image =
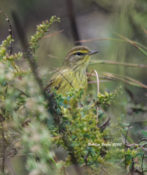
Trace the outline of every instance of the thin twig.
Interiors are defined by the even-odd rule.
[[[3,122],[0,122],[1,124],[1,131],[2,145],[2,162],[1,169],[2,173],[5,173],[5,169],[6,155],[6,146],[7,148],[6,144],[7,142],[5,136]]]
[[[0,13],[2,13],[6,19],[5,19],[8,23],[9,28],[8,29],[9,34],[11,37],[12,39],[13,37],[13,33],[12,26],[10,20],[7,15],[7,14],[2,11],[0,11]],[[9,48],[9,54],[11,55],[13,51],[13,46],[12,41]]]
[[[133,175],[134,175],[135,167],[134,157],[132,157],[132,163],[130,169],[130,174]]]
[[[111,118],[109,116],[104,123],[100,126],[99,127],[101,132],[103,132],[105,129],[110,123]]]
[[[12,26],[10,20],[6,14],[5,13],[6,19],[6,20],[8,23],[9,27],[8,31],[10,36],[11,36],[12,39],[13,37]],[[11,55],[13,51],[13,43],[11,41],[9,52],[10,56]]]
[[[91,64],[107,64],[114,65],[125,66],[130,67],[143,68],[147,68],[147,65],[143,64],[139,64],[129,63],[125,63],[113,61],[107,60],[97,60],[99,61],[95,60],[93,60],[92,59]]]
[[[53,105],[53,100],[55,104],[54,96],[51,97],[51,94],[49,97],[44,89],[42,80],[39,75],[38,70],[38,66],[30,50],[29,49],[28,43],[26,37],[26,36],[18,18],[18,16],[13,12],[12,14],[18,35],[19,36],[22,47],[25,54],[25,58],[26,58],[32,71],[34,77],[40,89],[42,95],[46,101],[47,105],[48,105],[50,110],[52,110],[52,115],[53,114],[56,115],[52,119],[54,120],[56,125],[59,127],[59,131],[62,136],[62,139],[68,151],[71,158],[71,161],[75,167],[76,172],[78,175],[82,175],[81,169],[78,164],[74,151],[72,146],[70,146],[69,141],[68,142],[66,134],[67,133],[63,132],[63,129],[61,130],[60,120],[56,120],[56,116],[58,117],[58,119],[63,116],[57,116],[58,115],[59,115],[53,108],[52,103]],[[49,113],[50,117],[52,116],[51,114],[50,116],[51,111],[48,110],[48,115]]]
[[[139,47],[146,49],[147,49],[147,47],[146,47],[143,45],[135,41],[131,40],[128,38],[122,35],[118,34],[117,33],[118,36],[126,42],[127,42],[137,48],[141,48]]]
[[[132,78],[128,76],[117,75],[117,74],[107,72],[103,72],[103,74],[104,75],[100,76],[100,78],[110,80],[114,80],[121,81],[128,84],[139,87],[147,89],[147,85],[142,83],[142,82],[139,81]],[[95,78],[95,74],[91,73],[87,73],[88,78],[90,76],[94,76]],[[89,83],[93,84],[91,83],[98,83],[95,81],[93,81]]]
[[[81,45],[80,39],[80,35],[79,34],[77,25],[74,11],[74,6],[72,0],[66,0],[66,3],[68,15],[70,22],[71,29],[73,37],[74,40],[76,45]]]
[[[133,85],[141,87],[147,89],[147,85],[144,84],[140,82],[139,81],[127,76],[117,75],[113,73],[110,73],[107,72],[103,73],[103,75],[109,78],[110,78],[122,81],[131,85]]]
[[[110,82],[112,80],[109,79],[107,80],[98,80],[102,83]],[[98,82],[96,81],[88,81],[88,84],[96,84]]]
[[[55,32],[54,32],[44,36],[43,38],[49,38],[53,36],[55,36],[63,32],[65,30],[60,30]]]
[[[97,96],[99,93],[99,84],[100,86],[99,78],[98,74],[96,70],[94,70],[95,76],[96,76],[97,88]]]
[[[43,95],[45,99],[47,98],[45,93],[42,80],[39,75],[38,72],[38,67],[35,60],[32,55],[29,48],[26,36],[24,32],[23,27],[22,27],[18,18],[18,17],[15,12],[12,12],[12,17],[13,17],[16,28],[20,41],[22,45],[22,48],[25,54],[25,58],[26,58],[29,64],[33,74],[36,81],[39,86],[40,90]]]
[[[144,166],[143,163],[144,165],[144,157],[145,157],[143,153],[141,163],[141,167],[142,175],[144,172],[144,168],[143,170]]]
[[[94,38],[90,39],[86,39],[78,41],[76,42],[84,43],[96,41],[102,41],[105,40],[103,41],[108,40],[117,41],[121,42],[125,42],[125,41],[121,39],[111,38]]]
[[[125,139],[124,142],[125,140],[124,147],[125,145],[125,150],[126,152],[128,148],[127,145],[127,139],[129,131],[130,126],[128,126],[124,139]],[[125,159],[124,164],[125,162],[125,168],[127,168],[127,157],[125,153]]]
[[[62,77],[66,80],[69,85],[73,88],[72,82],[69,82],[71,81],[67,79],[61,71],[57,70]]]

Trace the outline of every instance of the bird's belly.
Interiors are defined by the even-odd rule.
[[[87,79],[84,77],[80,79],[79,77],[73,77],[75,78],[71,77],[73,78],[69,79],[69,83],[68,83],[65,81],[64,81],[58,90],[59,91],[62,93],[64,92],[65,93],[69,92],[71,89],[80,90],[78,89],[83,89],[87,88]]]
[[[75,89],[83,89],[87,88],[87,77],[85,73],[77,72],[76,72],[74,76],[74,80],[73,80],[72,84]]]

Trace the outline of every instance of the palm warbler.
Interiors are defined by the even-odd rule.
[[[51,92],[55,89],[58,94],[62,94],[64,95],[72,89],[77,89],[75,90],[84,89],[87,87],[87,80],[86,69],[88,65],[90,60],[90,56],[97,53],[97,51],[92,51],[87,48],[88,47],[82,46],[76,46],[69,51],[64,61],[64,66],[59,70],[52,76],[50,81],[47,87],[46,88],[47,92]]]

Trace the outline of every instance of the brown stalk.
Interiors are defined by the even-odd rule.
[[[75,168],[77,175],[82,175],[81,169],[79,165],[78,164],[74,151],[73,147],[71,147],[67,139],[66,135],[65,130],[61,129],[60,118],[61,116],[55,111],[54,106],[57,105],[52,94],[49,97],[43,87],[43,82],[39,75],[38,68],[38,66],[29,48],[28,42],[27,41],[26,36],[19,20],[17,14],[13,12],[12,15],[17,32],[22,46],[23,52],[24,50],[26,60],[27,60],[32,71],[32,73],[40,89],[40,91],[46,102],[49,108],[48,112],[50,118],[51,116],[53,120],[59,129],[59,133],[61,134],[64,144],[68,151],[71,158],[71,162],[72,162]],[[53,118],[52,116],[53,114]]]
[[[95,60],[93,60],[92,59],[91,64],[97,64],[95,63],[100,64],[105,64],[116,65],[123,66],[132,67],[143,68],[147,68],[147,65],[141,64],[127,63],[118,62],[114,61],[106,60],[97,60],[99,61]]]
[[[131,40],[128,38],[119,34],[118,35],[119,37],[130,44],[137,48],[141,48],[139,47],[146,49],[147,49],[146,47],[139,43]]]
[[[68,16],[70,23],[71,28],[71,32],[73,36],[74,41],[76,45],[81,45],[79,32],[78,29],[75,15],[73,1],[71,0],[66,0],[66,3]]]
[[[133,85],[141,87],[146,89],[147,87],[147,85],[144,84],[130,77],[126,76],[118,75],[110,73],[106,73],[108,72],[104,73],[103,72],[104,77],[112,78],[113,79],[120,80],[131,85]]]
[[[3,123],[3,121],[0,121],[1,127],[1,131],[2,145],[2,160],[1,169],[2,173],[5,173],[5,167],[6,159],[6,155],[7,141],[5,137],[5,133]]]
[[[147,87],[147,85],[146,85],[139,81],[127,76],[118,75],[106,72],[102,74],[103,75],[99,77],[102,79],[111,80],[116,80],[121,81],[128,84],[139,87],[144,88],[146,89]],[[95,74],[91,73],[87,73],[87,76],[95,76]],[[90,81],[90,84],[94,83],[98,83],[95,81]]]
[[[44,36],[43,38],[49,38],[53,36],[55,36],[63,32],[65,30],[60,30],[55,32],[54,32]]]
[[[82,43],[88,42],[99,41],[108,40],[119,41],[123,41],[124,43],[124,40],[112,38],[94,38],[90,39],[87,39],[76,41]]]

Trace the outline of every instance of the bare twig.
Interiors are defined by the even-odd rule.
[[[8,23],[9,27],[8,31],[10,36],[11,36],[12,39],[13,37],[12,26],[10,20],[6,14],[5,13],[6,19],[6,20]],[[11,41],[9,52],[10,56],[11,55],[13,51],[13,45]]]
[[[132,157],[132,161],[130,169],[130,175],[134,175],[135,167],[134,157],[133,159]]]
[[[119,75],[112,73],[107,72],[103,72],[103,73],[100,77],[101,79],[112,80],[121,81],[128,84],[139,87],[147,89],[147,85],[142,83],[142,82],[139,81],[132,78],[128,76]],[[95,74],[91,73],[87,73],[87,75],[88,77],[93,76],[95,77]],[[92,81],[92,83],[90,80],[91,85],[93,83],[97,83],[96,81]]]
[[[9,28],[8,29],[9,34],[11,37],[12,39],[13,37],[13,32],[11,23],[9,18],[6,13],[5,13],[2,11],[0,11],[0,13],[2,13],[4,15],[5,19],[8,23]],[[13,46],[12,42],[11,42],[9,50],[9,54],[11,55],[13,51]]]
[[[109,78],[119,80],[124,82],[128,84],[140,87],[147,89],[147,85],[144,84],[139,81],[127,76],[117,75],[112,73],[108,73],[107,72],[103,73],[104,76]]]
[[[45,99],[47,98],[45,93],[42,80],[39,75],[38,72],[38,67],[35,60],[32,55],[29,48],[26,36],[24,32],[23,27],[22,27],[18,18],[18,17],[15,12],[12,12],[12,16],[15,24],[18,35],[22,46],[23,52],[24,50],[25,57],[27,60],[31,68],[33,74],[36,81],[39,86],[41,92]]]
[[[66,3],[68,15],[70,22],[71,29],[73,37],[74,40],[76,45],[81,45],[79,32],[78,31],[76,20],[74,10],[74,6],[72,0],[66,0]]]
[[[144,172],[144,157],[145,157],[143,153],[141,163],[141,169],[143,175]]]
[[[69,85],[73,88],[72,82],[66,78],[62,72],[58,70],[57,70],[62,77],[66,80]]]
[[[125,150],[126,152],[128,148],[127,145],[127,139],[129,131],[130,125],[127,127],[126,135],[125,133],[124,140],[125,138],[124,142],[126,142],[124,144]],[[124,158],[125,158],[124,164],[125,162],[125,168],[127,168],[127,158],[126,153]]]
[[[132,92],[129,88],[125,87],[124,88],[125,90],[133,102],[135,103],[135,101],[134,96]]]
[[[110,80],[99,80],[99,82],[103,83],[110,82]],[[98,82],[96,81],[88,81],[88,84],[96,84]]]
[[[115,38],[88,38],[90,39],[86,39],[78,41],[76,42],[84,43],[96,41],[101,41],[110,40],[115,41],[124,42],[124,40]]]
[[[13,12],[12,14],[18,35],[19,36],[22,47],[25,54],[25,58],[26,58],[29,64],[32,71],[34,77],[40,89],[42,95],[46,101],[46,102],[49,107],[48,113],[50,116],[51,117],[50,113],[54,115],[54,117],[52,118],[57,126],[59,127],[59,131],[62,137],[63,142],[67,149],[71,158],[71,161],[75,167],[75,169],[78,175],[82,175],[81,169],[78,164],[76,157],[74,153],[73,147],[70,145],[67,139],[65,132],[61,127],[60,122],[60,117],[62,117],[63,116],[59,116],[59,114],[54,110],[53,103],[55,107],[55,105],[57,105],[54,99],[54,95],[51,94],[49,97],[44,89],[42,80],[39,75],[38,70],[38,66],[32,54],[29,49],[28,43],[26,37],[26,36],[18,18],[18,16]]]
[[[108,119],[100,126],[99,127],[101,132],[103,132],[105,129],[110,123],[111,118],[109,116]]]
[[[5,137],[4,126],[3,127],[3,122],[4,121],[0,122],[1,126],[1,131],[2,145],[2,160],[1,169],[2,173],[5,173],[5,169],[6,155],[7,141]]]
[[[97,88],[97,96],[99,93],[100,83],[98,74],[96,70],[94,70],[95,76],[96,76]]]
[[[131,126],[129,125],[127,129],[126,133],[124,137],[124,142],[125,152],[128,148],[135,149],[140,149],[140,148],[145,151],[147,151],[145,147],[146,145],[147,144],[142,145],[134,143],[133,144],[129,144],[127,141],[127,140],[129,129]],[[142,157],[141,167],[141,171],[135,168],[134,161],[133,157],[132,160],[132,166],[130,170],[132,175],[134,172],[138,172],[138,173],[143,175],[144,173],[143,165],[144,161],[144,153]],[[127,159],[126,155],[125,153],[125,169],[127,165],[126,162],[126,157]]]
[[[92,59],[91,64],[105,64],[116,65],[130,67],[143,68],[147,68],[147,65],[143,64],[139,64],[129,63],[125,63],[113,61],[107,60],[93,60]]]
[[[84,160],[86,167],[88,162],[87,160],[89,155],[89,150],[86,155],[84,156]]]
[[[44,36],[43,38],[49,38],[53,36],[55,36],[63,32],[65,30],[59,30],[61,31],[57,31]]]
[[[145,49],[147,49],[147,47],[145,47],[145,46],[141,44],[126,37],[122,35],[118,34],[117,34],[121,39],[127,42],[137,48],[141,47]]]

